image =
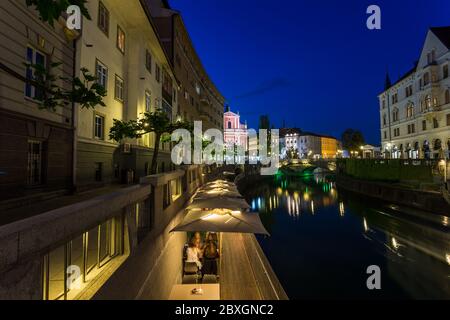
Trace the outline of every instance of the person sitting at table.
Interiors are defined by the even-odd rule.
[[[197,266],[200,271],[202,268],[202,264],[200,261],[200,251],[197,246],[199,240],[193,237],[189,243],[189,245],[187,249],[187,255],[186,262],[192,262],[196,263]]]
[[[198,245],[199,245],[199,249],[201,249],[202,250],[204,245],[202,237],[200,232],[195,232],[193,236],[194,239],[199,242]]]
[[[205,274],[210,274],[217,275],[218,271],[217,260],[218,257],[219,259],[219,253],[216,245],[213,241],[209,241],[206,245],[203,252],[203,257],[204,259],[202,273]]]
[[[206,242],[205,240],[206,246],[209,242],[213,242],[216,246],[217,248],[218,243],[217,238],[217,234],[212,232],[209,232],[206,237]]]

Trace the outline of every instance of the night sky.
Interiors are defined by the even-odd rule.
[[[208,73],[226,99],[233,111],[239,111],[243,120],[247,120],[250,127],[257,128],[259,115],[268,114],[272,123],[278,128],[285,121],[287,126],[339,137],[344,130],[349,127],[362,130],[368,143],[380,144],[378,101],[377,96],[383,89],[386,69],[394,81],[413,66],[414,61],[418,60],[428,27],[450,25],[450,0],[378,0],[374,1],[358,0],[334,0],[308,1],[298,0],[280,1],[258,0],[170,0],[171,6],[181,12],[196,49]],[[366,26],[366,8],[373,3],[381,7],[382,30],[368,30]]]

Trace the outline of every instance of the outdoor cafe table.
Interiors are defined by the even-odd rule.
[[[186,284],[184,285],[174,285],[171,292],[169,300],[220,300],[220,284]],[[195,288],[200,288],[203,290],[203,294],[199,295],[192,294],[192,290]]]

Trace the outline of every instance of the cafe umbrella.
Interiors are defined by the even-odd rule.
[[[247,202],[243,199],[239,198],[232,198],[224,196],[220,196],[207,199],[194,199],[189,205],[186,209],[188,210],[195,209],[204,209],[202,210],[211,209],[223,209],[236,210],[249,209],[250,207]]]
[[[249,233],[269,235],[261,221],[258,213],[244,212],[238,210],[218,209],[212,210],[190,210],[181,223],[171,230],[171,232],[193,232],[197,231],[206,232],[219,232],[242,233]]]

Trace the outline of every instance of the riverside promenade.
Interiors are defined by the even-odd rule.
[[[6,222],[0,228],[0,299],[63,300],[87,300],[91,299],[106,300],[164,300],[169,299],[172,288],[181,284],[183,271],[183,250],[188,235],[184,232],[170,232],[184,217],[186,204],[195,191],[205,183],[220,176],[225,168],[210,168],[199,166],[187,166],[175,171],[142,178],[138,184],[73,197],[62,197],[50,201],[49,211],[37,211],[11,223]],[[223,233],[219,283],[220,289],[220,299],[235,300],[288,299],[285,293],[253,234],[243,234]],[[80,285],[75,289],[68,287],[69,278]],[[69,270],[79,268],[80,275],[74,276]]]

